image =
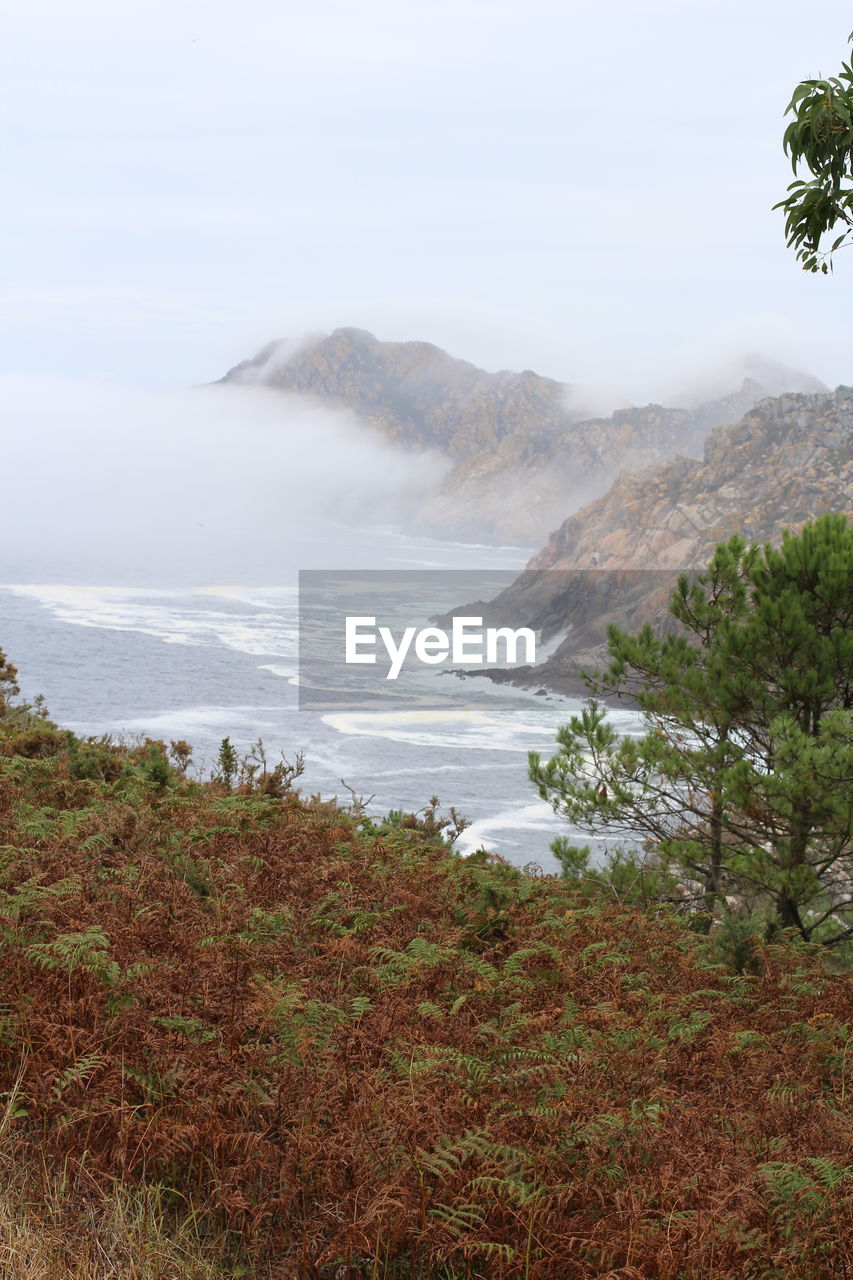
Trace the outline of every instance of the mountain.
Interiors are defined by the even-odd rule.
[[[827,510],[853,514],[853,387],[839,387],[834,393],[784,396],[763,401],[734,425],[713,430],[706,442],[701,460],[683,458],[619,478],[603,496],[565,520],[512,586],[486,608],[488,618],[536,628],[545,640],[563,637],[544,665],[495,677],[539,684],[577,693],[579,668],[599,663],[608,622],[633,628],[646,621],[662,622],[677,571],[705,567],[716,544],[737,531],[753,542],[778,541],[785,526],[794,529]]]
[[[311,395],[354,410],[371,425],[408,447],[439,449],[458,461],[500,445],[504,440],[534,427],[544,436],[563,427],[572,416],[565,399],[571,388],[533,373],[489,373],[426,342],[381,342],[365,330],[342,328],[293,348],[272,342],[255,357],[236,366],[221,380],[259,383],[284,391]]]
[[[363,330],[344,328],[299,344],[272,343],[228,372],[221,382],[258,384],[352,409],[368,424],[409,450],[440,450],[454,463],[451,472],[417,515],[422,526],[437,534],[527,543],[542,540],[573,510],[604,493],[620,470],[635,470],[682,455],[698,456],[707,433],[718,425],[734,422],[781,381],[787,390],[816,390],[822,385],[804,375],[768,365],[765,385],[761,368],[753,363],[738,390],[692,409],[651,406],[622,408],[608,417],[591,417],[584,411],[578,389],[530,371],[489,373],[425,342],[383,342]]]

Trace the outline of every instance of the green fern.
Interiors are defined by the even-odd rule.
[[[217,1039],[218,1035],[217,1030],[198,1019],[176,1015],[171,1017],[157,1016],[151,1018],[151,1024],[184,1036],[188,1041],[198,1044],[205,1043]]]
[[[428,1210],[428,1216],[438,1219],[448,1229],[454,1234],[460,1237],[482,1225],[483,1211],[479,1206],[468,1204],[453,1206],[442,1203],[438,1203]]]
[[[75,1084],[82,1084],[106,1061],[100,1054],[91,1054],[78,1059],[57,1077],[53,1085],[53,1097],[58,1100],[68,1088]]]
[[[93,925],[82,931],[62,933],[50,941],[32,944],[26,948],[25,953],[30,960],[41,968],[47,970],[61,970],[70,974],[77,972],[86,972],[96,976],[108,985],[114,986],[121,976],[120,967],[109,955],[109,940],[100,926]]]
[[[711,1013],[696,1010],[687,1017],[675,1017],[670,1021],[667,1034],[670,1041],[679,1041],[685,1043],[691,1043],[699,1037],[711,1021],[712,1017]]]
[[[728,1051],[732,1054],[742,1053],[752,1049],[765,1049],[770,1047],[770,1041],[762,1034],[752,1029],[744,1029],[733,1034],[732,1043]]]

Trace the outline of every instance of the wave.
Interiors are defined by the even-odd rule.
[[[61,621],[72,625],[115,631],[129,631],[150,636],[166,643],[192,646],[216,644],[252,656],[272,656],[295,659],[298,649],[298,633],[296,588],[247,589],[230,587],[183,589],[130,588],[29,584],[6,585],[1,589],[33,599]],[[247,605],[251,612],[204,607],[202,602],[219,600],[235,606]]]
[[[267,671],[276,676],[285,680],[291,685],[296,686],[300,686],[300,677],[297,667],[284,667],[279,664],[260,664],[259,670]]]
[[[530,748],[530,737],[553,736],[554,724],[526,723],[493,717],[465,707],[380,713],[346,712],[328,714],[322,717],[323,723],[343,734],[382,738],[410,745],[524,753]]]
[[[224,736],[228,736],[239,750],[246,748],[278,727],[282,710],[280,705],[250,705],[230,706],[212,704],[204,706],[177,707],[95,724],[86,721],[70,720],[65,722],[67,727],[80,734],[98,736],[105,733],[119,738],[145,736],[161,739],[188,738],[203,757],[206,751],[214,750]]]
[[[495,815],[474,821],[456,841],[456,850],[463,856],[467,856],[484,847],[494,852],[498,852],[507,841],[493,838],[499,833],[526,832],[557,832],[566,830],[565,823],[556,818],[550,806],[546,802],[521,803]],[[548,863],[556,868],[556,860],[549,856]]]

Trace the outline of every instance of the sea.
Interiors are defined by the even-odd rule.
[[[572,835],[601,852],[602,843],[568,826],[535,791],[527,776],[527,753],[531,748],[550,756],[558,727],[580,708],[580,702],[538,689],[520,689],[479,676],[458,680],[447,669],[423,672],[416,701],[332,707],[300,698],[298,557],[290,556],[288,569],[242,574],[238,564],[196,572],[194,580],[155,563],[123,582],[113,570],[108,580],[89,566],[63,567],[62,580],[53,582],[44,564],[16,563],[0,587],[0,645],[19,669],[24,696],[43,695],[52,720],[81,734],[134,742],[146,737],[191,742],[195,775],[209,777],[224,736],[242,753],[261,738],[269,762],[303,753],[305,768],[298,784],[306,794],[362,799],[369,815],[420,810],[436,795],[445,811],[452,806],[470,822],[454,846],[464,855],[484,847],[513,863],[551,873],[560,870],[549,846],[557,835]],[[325,520],[321,539],[311,539],[310,564],[344,572],[363,567],[416,575],[422,571],[505,573],[508,580],[528,559],[530,548],[482,546],[412,534],[397,526],[350,527]],[[636,716],[616,711],[617,728],[636,732]]]

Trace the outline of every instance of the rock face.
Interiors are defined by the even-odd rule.
[[[839,387],[835,392],[821,395],[786,395],[762,402],[734,425],[713,430],[705,443],[702,461],[680,458],[664,465],[620,477],[603,497],[565,521],[530,563],[530,568],[679,569],[704,566],[715,543],[737,531],[756,542],[778,539],[784,526],[796,527],[823,511],[848,510],[853,500],[853,387]]]
[[[853,514],[853,387],[839,387],[833,394],[784,395],[761,403],[734,425],[714,430],[706,441],[702,461],[683,458],[631,475],[621,475],[604,495],[564,521],[520,577],[492,606],[493,615],[541,629],[544,639],[567,633],[548,661],[520,677],[576,692],[578,669],[600,660],[608,621],[633,628],[646,621],[662,621],[677,570],[704,568],[716,544],[737,532],[754,542],[778,541],[785,526],[794,529],[825,511]]]
[[[718,424],[735,422],[769,391],[757,381],[746,378],[739,392],[691,410],[652,405],[623,409],[604,419],[585,416],[572,387],[529,371],[489,373],[423,342],[388,343],[358,329],[341,329],[288,350],[276,342],[230,371],[222,381],[257,383],[353,409],[362,419],[408,449],[439,449],[453,461],[453,469],[419,515],[422,526],[438,534],[527,543],[541,541],[571,511],[603,493],[620,470],[636,470],[683,454],[698,456],[707,433]],[[788,371],[789,384],[796,389],[805,376]]]
[[[363,330],[344,328],[303,345],[280,361],[274,344],[230,371],[222,381],[260,381],[279,390],[314,395],[328,402],[352,408],[369,423],[408,447],[438,448],[456,460],[495,450],[505,439],[534,426],[544,435],[564,425],[568,416],[565,385],[530,372],[490,374],[425,342],[384,343]]]

